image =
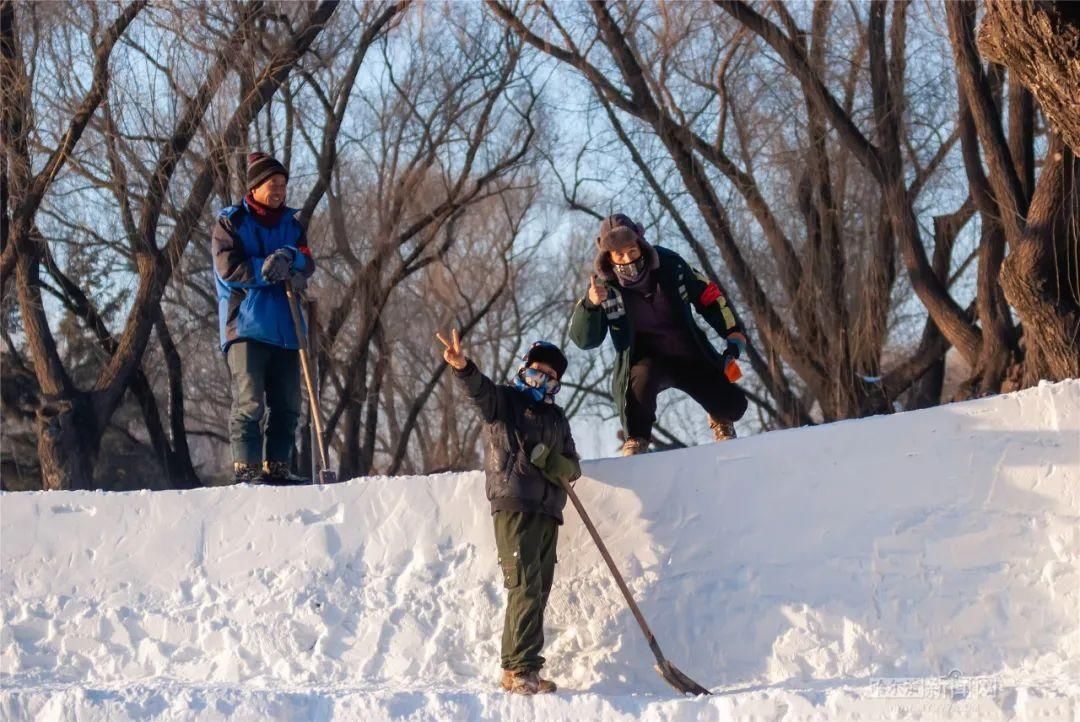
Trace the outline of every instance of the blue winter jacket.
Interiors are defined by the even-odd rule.
[[[262,226],[245,201],[223,209],[211,231],[215,280],[218,293],[220,342],[223,353],[235,341],[252,340],[290,349],[299,347],[283,283],[270,284],[261,274],[264,259],[280,248],[290,248],[294,253],[293,270],[309,277],[314,271],[315,265],[308,247],[304,229],[295,216],[298,211],[287,207],[278,223],[272,227]]]

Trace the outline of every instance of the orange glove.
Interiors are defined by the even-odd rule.
[[[724,373],[729,382],[735,383],[743,376],[740,368],[736,361],[733,359],[728,358],[724,369]]]

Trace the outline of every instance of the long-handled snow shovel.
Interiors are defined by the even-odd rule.
[[[708,690],[692,680],[665,658],[659,646],[618,569],[571,485],[559,480],[585,525],[616,581],[644,635],[650,648],[656,659],[656,669],[666,682],[683,694],[704,695],[711,694]]]
[[[335,472],[329,468],[329,462],[323,430],[318,400],[311,371],[309,352],[307,340],[300,314],[297,296],[291,282],[286,280],[284,285],[296,334],[298,339],[301,364],[317,438],[321,464],[321,468],[318,475],[319,484],[331,484],[337,482],[337,477]]]

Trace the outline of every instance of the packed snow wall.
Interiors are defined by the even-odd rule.
[[[1080,679],[1080,382],[1069,382],[923,411],[774,433],[685,450],[589,462],[576,488],[629,583],[667,656],[698,682],[717,690],[750,690],[797,684],[862,683],[871,678],[994,675],[1002,679]],[[416,477],[366,478],[324,488],[229,487],[180,492],[4,494],[0,499],[0,671],[0,713],[52,719],[49,705],[93,704],[107,704],[108,689],[156,684],[286,691],[340,687],[361,695],[435,690],[488,693],[497,680],[503,595],[481,472]],[[651,654],[576,513],[568,505],[547,621],[547,671],[566,691],[613,697],[642,693],[666,699],[673,693],[653,671]],[[176,701],[150,696],[131,718],[151,718]],[[296,719],[333,717],[305,709]],[[209,702],[188,700],[196,711]]]

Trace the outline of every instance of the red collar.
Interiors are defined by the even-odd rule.
[[[285,214],[286,206],[283,204],[277,208],[271,208],[256,201],[250,191],[245,197],[245,202],[249,209],[260,224],[267,227],[272,227],[277,225]]]

